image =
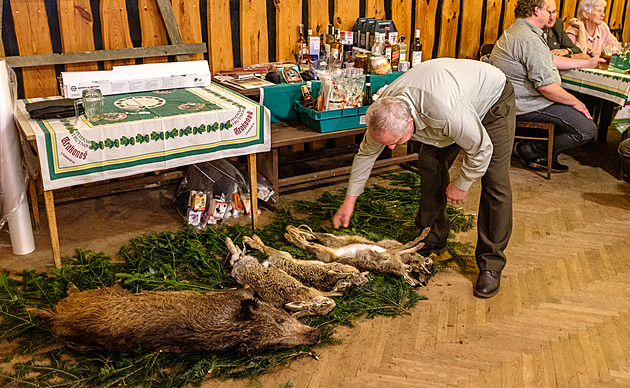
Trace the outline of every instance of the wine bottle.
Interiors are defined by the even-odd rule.
[[[400,50],[400,44],[397,42],[395,37],[394,37],[392,42],[391,55],[391,62],[392,68],[394,71],[398,71],[398,63],[399,65],[401,51]]]
[[[315,101],[313,97],[309,91],[308,86],[305,84],[306,85],[302,85],[301,90],[302,94],[301,99],[301,105],[308,109],[314,109],[315,105]]]
[[[385,30],[385,37],[383,50],[388,60],[391,61],[392,57],[392,45],[389,39],[390,39],[390,27],[386,27]]]
[[[415,38],[413,43],[410,49],[410,58],[411,66],[413,67],[421,63],[422,59],[422,45],[420,41],[420,30],[416,28],[415,33]]]
[[[400,38],[400,62],[408,61],[407,60],[407,51],[408,47],[406,43],[404,42],[405,38],[406,37],[402,36]]]
[[[306,40],[304,36],[304,27],[301,23],[298,28],[299,32],[299,36],[295,44],[295,49],[294,53],[296,56],[298,67],[304,62],[304,56],[306,53],[307,48],[307,44]]]
[[[372,104],[373,100],[373,97],[371,87],[370,74],[366,75],[365,86],[362,97],[362,106],[366,106]]]

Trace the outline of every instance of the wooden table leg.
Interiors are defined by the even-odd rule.
[[[250,191],[251,209],[252,225],[252,229],[256,229],[258,226],[258,214],[257,191],[257,165],[256,154],[254,153],[248,155],[248,171],[250,183]]]
[[[599,119],[598,129],[597,136],[597,141],[599,142],[606,143],[608,130],[611,124],[612,124],[614,109],[616,105],[612,102],[606,100],[602,100],[601,111]]]
[[[36,186],[35,182],[33,178],[29,178],[28,182],[30,201],[31,199],[31,206],[33,214],[33,221],[35,226],[35,230],[39,231],[40,227],[40,220],[38,204]]]
[[[60,248],[57,229],[56,215],[55,213],[53,192],[50,190],[45,190],[44,195],[45,205],[47,214],[51,240],[53,255],[54,263],[56,268],[61,268],[60,252]]]

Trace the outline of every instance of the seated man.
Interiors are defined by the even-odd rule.
[[[557,11],[552,13],[547,24],[543,30],[546,37],[546,42],[552,53],[556,56],[569,57],[579,59],[589,59],[589,55],[582,52],[582,51],[569,37],[564,30],[562,20],[557,18]]]
[[[595,67],[600,59],[596,58],[584,59],[576,59],[554,56],[545,43],[542,30],[549,22],[552,14],[558,13],[554,0],[518,0],[515,9],[516,20],[504,33],[496,43],[491,54],[492,63],[503,71],[515,89],[517,120],[554,123],[556,127],[553,148],[552,172],[567,172],[569,167],[558,162],[558,154],[589,141],[594,137],[597,128],[589,112],[583,103],[560,86],[561,80],[558,70],[573,68],[577,61],[584,62],[582,67]],[[547,144],[543,141],[521,141],[515,147],[518,156],[529,167],[547,169]]]

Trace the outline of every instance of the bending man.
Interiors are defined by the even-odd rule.
[[[368,110],[366,116],[367,132],[354,160],[346,197],[333,219],[334,227],[348,226],[357,197],[362,193],[375,161],[385,147],[392,149],[412,138],[422,143],[419,153],[418,166],[421,179],[420,207],[415,222],[420,229],[430,227],[431,231],[425,240],[425,248],[437,251],[445,248],[449,230],[446,208],[447,202],[456,205],[466,202],[469,189],[475,180],[481,178],[482,189],[478,217],[478,240],[475,254],[480,273],[473,293],[479,297],[492,297],[499,291],[501,273],[507,261],[504,252],[510,238],[512,225],[512,200],[509,170],[515,127],[514,91],[504,74],[498,69],[483,62],[460,59],[441,58],[424,62],[398,78]],[[449,176],[449,170],[461,148],[465,153],[461,170],[452,182]]]

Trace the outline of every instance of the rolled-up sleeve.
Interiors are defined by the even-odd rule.
[[[524,45],[520,47],[521,50],[519,59],[525,66],[529,80],[533,83],[535,88],[552,84],[553,83],[558,83],[559,78],[559,74],[556,67],[553,64],[553,55],[546,45]]]
[[[366,131],[362,142],[359,147],[358,153],[354,157],[348,188],[346,194],[352,196],[359,196],[364,190],[365,185],[371,173],[371,171],[376,160],[385,147],[384,145],[377,142],[370,136],[369,131]]]

